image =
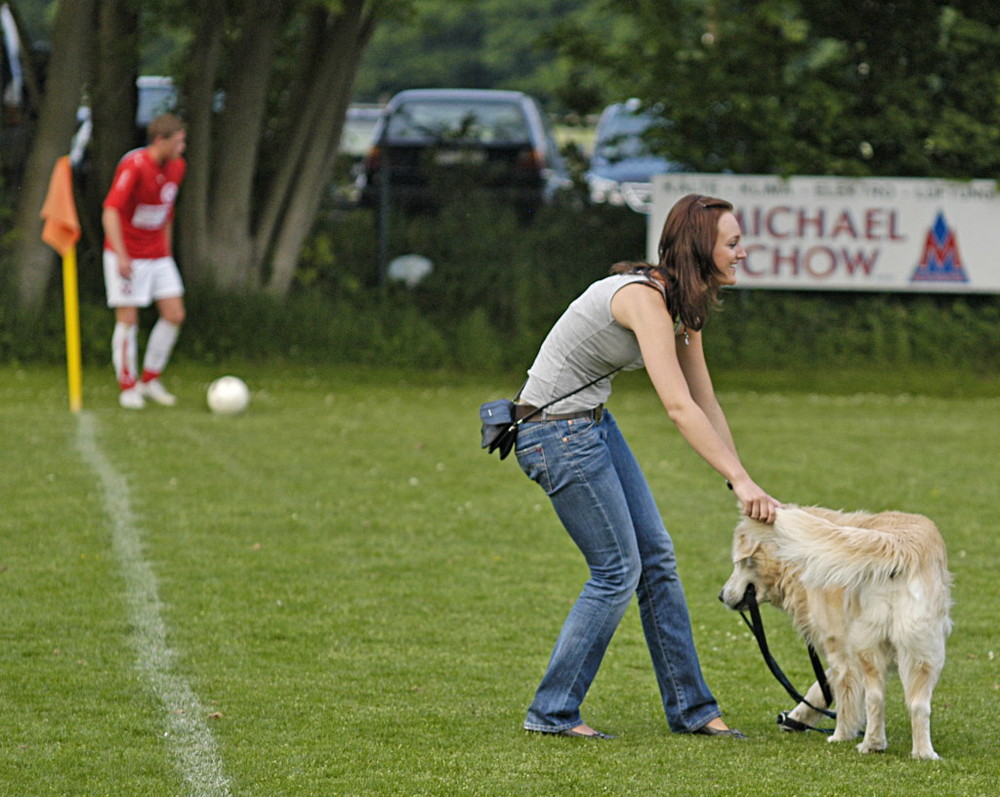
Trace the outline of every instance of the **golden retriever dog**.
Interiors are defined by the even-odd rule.
[[[950,631],[950,579],[944,542],[934,523],[924,516],[891,511],[875,514],[786,505],[778,510],[774,526],[744,518],[735,529],[732,549],[734,568],[719,597],[731,609],[743,608],[748,587],[754,585],[758,602],[769,602],[788,613],[797,631],[827,658],[827,674],[838,711],[835,730],[829,741],[853,740],[864,726],[864,738],[856,748],[863,753],[883,751],[887,745],[885,730],[885,680],[891,664],[896,663],[911,721],[913,758],[938,759],[930,738],[931,697],[945,660],[945,640]],[[789,715],[800,722],[813,723],[819,715],[803,702]],[[814,706],[824,707],[818,682],[807,691],[806,700]]]

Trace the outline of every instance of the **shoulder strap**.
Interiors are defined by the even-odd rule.
[[[514,425],[519,425],[524,422],[529,420],[542,412],[549,407],[565,399],[574,395],[621,370],[625,366],[620,366],[565,394],[535,409],[532,413],[516,421]],[[515,401],[519,398],[527,379],[518,391]]]

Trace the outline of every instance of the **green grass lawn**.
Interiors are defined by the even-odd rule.
[[[7,795],[595,795],[993,795],[996,791],[998,669],[997,504],[1000,397],[982,384],[962,398],[961,375],[944,376],[948,397],[906,392],[897,376],[883,394],[878,373],[859,374],[823,392],[806,391],[802,380],[786,379],[779,393],[741,374],[718,376],[720,393],[750,473],[780,500],[845,508],[898,509],[928,514],[941,526],[955,579],[954,631],[934,703],[933,738],[942,762],[911,761],[909,728],[898,680],[889,687],[888,752],[867,757],[819,736],[781,733],[774,717],[791,703],[767,671],[740,618],[715,598],[729,571],[729,539],[737,517],[731,494],[672,428],[641,373],[621,376],[611,405],[646,471],[675,539],[704,669],[729,722],[750,734],[747,742],[671,735],[664,722],[635,607],[627,614],[584,706],[585,720],[619,737],[608,744],[526,734],[520,723],[564,616],[587,574],[541,491],[509,460],[502,462],[478,450],[477,404],[515,389],[517,379],[259,365],[238,369],[254,391],[251,410],[239,418],[214,418],[204,407],[204,388],[219,372],[186,363],[167,374],[182,403],[176,409],[119,410],[108,370],[86,372],[84,417],[66,411],[65,376],[56,368],[0,366],[2,450],[0,540],[0,794]],[[193,786],[181,736],[188,719],[211,738],[227,787]],[[799,688],[809,685],[809,660],[783,614],[764,608],[775,656]],[[160,617],[167,652],[157,680],[142,663],[150,637],[135,618]],[[120,550],[122,527],[136,538],[140,572]],[[162,698],[182,684],[196,700],[179,709]],[[135,573],[150,573],[152,595],[135,597]],[[108,470],[101,472],[86,455],[87,433]]]

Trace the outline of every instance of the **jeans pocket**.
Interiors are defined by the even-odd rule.
[[[540,485],[546,493],[551,493],[551,483],[546,462],[545,449],[540,436],[529,435],[527,440],[519,439],[516,454],[520,467],[529,478]]]
[[[596,428],[598,422],[591,418],[576,418],[557,422],[556,421],[560,435],[564,442],[574,437],[590,432]]]

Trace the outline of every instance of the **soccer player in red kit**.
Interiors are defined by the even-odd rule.
[[[176,404],[176,398],[162,384],[159,378],[169,359],[185,316],[183,283],[172,253],[172,234],[175,200],[186,169],[182,155],[186,145],[185,123],[171,113],[155,118],[147,127],[149,145],[127,153],[118,165],[111,188],[103,204],[102,220],[105,237],[103,260],[108,306],[114,309],[116,322],[112,339],[113,362],[120,389],[119,399],[121,406],[130,409],[142,409],[147,399],[169,406]],[[137,369],[139,308],[148,306],[155,301],[159,317],[148,338],[141,374]]]

